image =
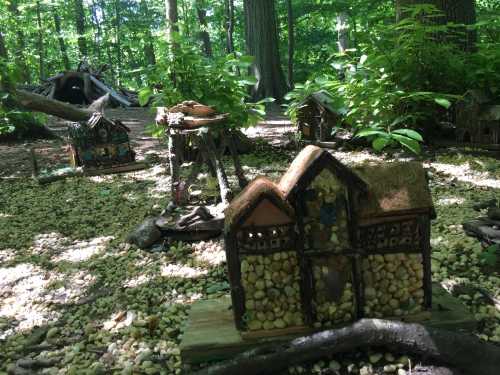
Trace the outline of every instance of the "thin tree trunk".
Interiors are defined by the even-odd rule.
[[[39,76],[40,80],[45,80],[45,61],[44,52],[43,33],[43,29],[41,13],[41,5],[39,0],[37,0],[36,3],[37,28],[37,50],[39,57]]]
[[[226,10],[226,18],[227,16],[226,25],[226,45],[228,53],[234,53],[235,50],[234,45],[234,21],[235,23],[234,14],[234,0],[225,0]]]
[[[153,41],[153,37],[151,33],[151,14],[145,0],[141,0],[140,4],[141,10],[142,8],[142,13],[147,21],[145,28],[145,33],[146,37],[144,43],[144,56],[146,61],[150,66],[156,64],[156,59]]]
[[[11,0],[8,9],[12,16],[15,21],[16,27],[17,40],[15,52],[13,52],[14,57],[14,61],[19,69],[21,76],[21,81],[31,83],[31,77],[26,60],[25,54],[26,48],[26,39],[23,31],[23,27],[20,23],[21,21],[19,15],[18,0]]]
[[[295,38],[294,21],[292,0],[287,0],[287,9],[288,31],[288,85],[292,90],[294,86],[294,58]]]
[[[96,30],[94,37],[95,51],[96,49],[97,56],[97,60],[101,62],[101,50],[102,34],[101,23],[98,16],[97,15],[97,7],[98,7],[97,3],[93,0],[92,3],[91,12],[92,18],[92,22]],[[103,8],[101,11],[104,12]]]
[[[61,32],[61,23],[60,18],[56,10],[54,8],[52,9],[54,25],[57,36],[64,67],[65,71],[70,69],[70,65],[65,42]]]
[[[212,51],[212,46],[209,33],[208,34],[207,28],[208,26],[206,18],[206,10],[202,8],[202,5],[199,0],[196,0],[196,10],[198,19],[200,26],[200,37],[203,46],[202,50],[206,57],[212,57],[213,52]]]
[[[338,13],[336,18],[337,24],[336,28],[338,37],[338,51],[343,54],[349,47],[349,39],[348,22],[349,18],[347,13],[342,11]]]
[[[5,60],[8,59],[8,55],[6,47],[4,35],[0,29],[0,58],[5,59]]]
[[[122,58],[121,43],[120,33],[121,23],[121,11],[120,6],[121,8],[120,0],[114,0],[115,20],[115,36],[116,44],[115,42],[116,60],[117,80],[117,84],[119,87],[121,80],[121,62]]]
[[[178,13],[177,0],[165,0],[166,22],[166,38],[168,42],[174,45],[173,34],[179,31],[178,24]]]
[[[253,91],[253,97],[255,100],[267,97],[275,97],[278,101],[282,99],[287,90],[287,86],[281,65],[278,41],[278,34],[275,5],[275,0],[244,0],[245,9],[246,31],[246,42],[249,55],[253,56],[255,59],[252,69],[257,81]]]
[[[80,56],[83,60],[87,55],[87,45],[85,35],[85,16],[83,4],[83,0],[74,0],[75,20],[76,27],[78,38],[78,45]]]

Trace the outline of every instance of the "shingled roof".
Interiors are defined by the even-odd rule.
[[[278,186],[267,178],[261,176],[252,181],[231,203],[227,208],[225,212],[225,232],[229,231],[240,225],[252,225],[251,215],[256,208],[263,202],[267,200],[284,215],[286,216],[288,222],[292,222],[295,217],[294,210],[284,197]],[[266,212],[266,221],[269,221],[269,225],[278,224],[273,222],[276,218],[275,212]]]
[[[361,178],[350,169],[342,164],[327,151],[317,146],[309,145],[302,150],[294,160],[287,171],[280,180],[279,187],[286,199],[290,199],[301,187],[307,186],[324,167],[329,169],[343,181],[353,185],[363,192],[367,192],[367,185]]]
[[[428,185],[426,173],[421,163],[415,162],[391,162],[383,164],[366,164],[353,169],[368,185],[368,194],[360,196],[354,203],[357,214],[359,218],[364,219],[385,216],[399,215],[415,213],[428,213],[435,219],[435,213],[431,195]]]

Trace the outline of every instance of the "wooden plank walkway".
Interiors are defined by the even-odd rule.
[[[287,340],[314,332],[313,328],[287,335],[285,330],[280,337],[243,337],[236,328],[234,323],[230,297],[225,296],[218,299],[197,301],[192,306],[185,331],[180,345],[182,362],[192,364],[215,361],[230,358],[237,354],[252,348],[266,344]],[[420,320],[425,326],[448,329],[473,330],[477,324],[474,317],[460,301],[452,296],[438,284],[433,284],[433,308],[430,313],[422,314],[418,320],[414,317],[411,321]]]

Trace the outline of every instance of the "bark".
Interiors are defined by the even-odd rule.
[[[96,30],[94,37],[94,43],[98,61],[101,61],[101,50],[100,46],[102,38],[102,32],[101,23],[98,16],[97,15],[97,3],[93,0],[91,10],[92,22]]]
[[[256,100],[268,97],[273,97],[280,101],[287,91],[287,86],[281,65],[279,50],[277,25],[275,4],[275,0],[244,0],[245,10],[245,31],[248,54],[254,57],[255,61],[252,68],[254,74],[257,80],[257,84],[253,87],[253,98]]]
[[[120,0],[114,0],[115,22],[115,36],[116,44],[115,42],[116,59],[117,81],[117,86],[120,86],[121,78],[121,62],[122,58],[121,43],[120,35],[121,19],[121,8]]]
[[[336,26],[338,38],[338,51],[343,54],[349,47],[349,41],[348,22],[349,18],[347,13],[343,12],[339,12],[337,16],[337,26]]]
[[[15,52],[12,52],[16,65],[19,69],[21,81],[24,82],[31,83],[31,79],[30,72],[27,66],[26,59],[24,53],[26,50],[26,39],[24,34],[22,25],[20,25],[20,21],[18,5],[18,0],[11,0],[8,8],[11,15],[15,21],[16,25],[16,32],[17,36],[16,41],[16,47]]]
[[[340,353],[348,352],[358,348],[377,347],[390,347],[407,354],[423,357],[428,361],[433,361],[452,366],[467,375],[498,375],[498,363],[500,363],[500,347],[487,343],[481,342],[477,337],[459,332],[425,327],[418,324],[407,324],[400,322],[372,319],[364,319],[344,328],[320,332],[312,335],[295,339],[287,343],[271,345],[251,350],[237,356],[233,359],[199,371],[194,375],[227,375],[231,374],[250,375],[276,374],[286,369],[290,366],[316,360]]]
[[[52,115],[71,121],[87,121],[92,115],[93,111],[86,109],[81,109],[71,105],[36,94],[21,90],[10,89],[11,96],[12,100],[15,105],[31,111],[40,112]]]
[[[153,38],[151,31],[151,24],[150,19],[151,21],[152,16],[145,0],[141,0],[140,5],[143,14],[147,22],[145,26],[145,31],[144,54],[145,60],[148,65],[156,65],[156,58],[154,49]]]
[[[179,31],[178,24],[178,11],[177,0],[165,0],[166,24],[167,22],[166,29],[166,36],[167,42],[174,44],[173,42],[173,38],[172,34]]]
[[[43,33],[43,29],[41,13],[41,5],[39,0],[37,0],[36,3],[37,28],[37,47],[39,58],[39,77],[42,82],[45,78],[45,61],[44,52]]]
[[[234,32],[234,0],[225,0],[226,12],[226,18],[227,16],[226,25],[226,43],[227,51],[228,53],[232,53],[235,51],[234,46],[234,36],[233,38]]]
[[[287,8],[288,30],[288,84],[291,89],[293,89],[294,85],[293,73],[294,65],[294,60],[295,38],[294,21],[292,0],[287,0]]]
[[[213,53],[212,50],[212,46],[209,33],[208,34],[207,28],[208,26],[206,18],[206,10],[201,5],[200,0],[196,0],[196,10],[198,19],[200,26],[200,30],[199,36],[202,42],[202,47],[203,45],[202,51],[206,57],[212,57]]]
[[[85,16],[83,4],[83,0],[74,0],[75,22],[78,38],[78,46],[81,58],[87,57],[87,45],[85,35]]]
[[[57,36],[64,67],[65,70],[70,70],[70,65],[67,50],[66,44],[61,32],[61,21],[59,16],[56,10],[54,8],[52,9],[54,25]]]
[[[5,40],[2,32],[0,29],[0,58],[7,59],[8,59],[8,55],[5,43]]]
[[[472,25],[476,23],[476,19],[475,0],[396,0],[396,12],[398,21],[406,17],[405,8],[417,4],[432,4],[443,13],[442,17],[433,18],[437,24],[442,24],[453,23],[459,25]],[[466,30],[464,26],[463,28],[457,28],[458,34],[452,31],[449,32],[445,40],[451,40],[457,43],[464,51],[474,51],[478,33],[474,30]],[[465,36],[459,34],[463,32]]]

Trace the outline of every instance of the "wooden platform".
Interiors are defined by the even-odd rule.
[[[180,346],[183,363],[199,363],[226,359],[244,351],[266,343],[283,341],[314,332],[312,328],[291,334],[287,334],[277,337],[243,338],[239,331],[235,328],[231,306],[231,301],[229,295],[218,299],[197,301],[192,306],[185,331]],[[460,301],[452,296],[439,285],[433,284],[433,308],[430,313],[425,313],[418,319],[408,319],[412,321],[418,320],[426,326],[448,329],[473,330],[477,324],[473,316]]]

